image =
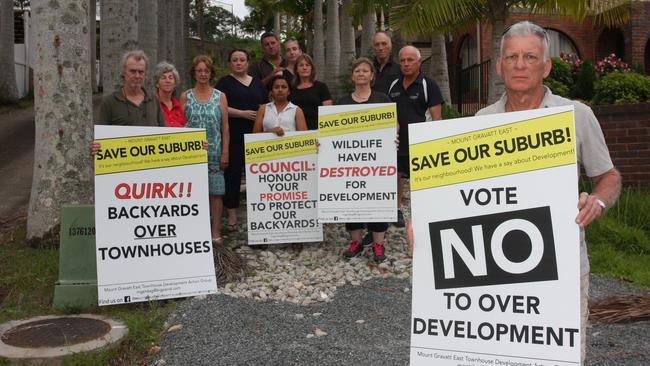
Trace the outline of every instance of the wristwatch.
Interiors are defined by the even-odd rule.
[[[601,199],[597,198],[596,201],[603,211],[606,210],[607,206],[606,205]]]

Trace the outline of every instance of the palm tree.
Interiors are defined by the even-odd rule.
[[[35,148],[33,181],[28,214],[27,231],[28,242],[38,244],[47,236],[56,243],[59,235],[55,235],[62,204],[92,203],[93,189],[92,161],[86,145],[92,139],[92,108],[90,76],[90,55],[86,30],[89,24],[87,0],[67,0],[64,8],[54,1],[35,1],[32,6],[35,53],[34,75],[35,93],[35,134],[37,143]],[[61,22],[63,16],[70,21]]]
[[[324,35],[323,26],[324,22],[323,17],[323,0],[314,0],[313,17],[314,36],[313,39],[313,52],[315,68],[320,74],[322,79],[325,77],[325,58]]]
[[[336,96],[338,95],[340,60],[341,49],[339,20],[339,9],[337,0],[327,0],[327,21],[326,56],[326,71],[327,79],[330,84],[330,88]]]
[[[356,57],[355,38],[355,34],[353,24],[353,20],[351,14],[352,0],[343,0],[340,16],[340,20],[341,52],[340,69],[338,74],[342,75],[346,73],[349,67]]]
[[[443,99],[447,105],[451,105],[451,98],[449,77],[445,39],[444,35],[439,33],[440,34],[434,34],[431,39],[431,58],[429,74],[435,80],[438,85],[442,95]]]
[[[376,12],[373,10],[369,11],[363,16],[362,25],[361,46],[359,54],[362,56],[366,56],[370,55],[373,43],[373,37],[376,30]]]
[[[138,3],[128,0],[102,0],[100,11],[101,15],[100,47],[101,51],[101,68],[103,91],[104,96],[109,95],[121,86],[121,77],[120,62],[122,54],[124,51],[136,48],[138,44],[138,25],[137,21],[138,7]]]
[[[158,0],[138,0],[139,7],[138,10],[138,42],[142,50],[149,56],[151,65],[156,65],[158,58],[158,15],[159,11],[158,6]],[[149,91],[153,90],[154,83],[153,78],[153,72],[148,72],[146,79],[145,88]]]
[[[590,14],[594,14],[594,22],[609,25],[621,23],[627,19],[626,0],[522,0],[518,1],[500,0],[440,0],[436,1],[420,0],[414,0],[400,3],[392,10],[392,20],[399,24],[399,28],[408,33],[417,33],[425,30],[432,31],[447,31],[459,25],[478,20],[487,21],[491,26],[492,52],[493,58],[500,54],[500,38],[505,29],[505,22],[512,9],[517,8],[527,9],[532,13],[559,14],[569,16],[577,20],[583,19]],[[503,92],[503,85],[501,80],[496,74],[494,66],[490,68],[489,102],[495,101]]]
[[[15,103],[18,98],[18,89],[17,89],[14,60],[14,23],[13,0],[0,0],[0,48],[3,52],[0,52],[0,103]]]

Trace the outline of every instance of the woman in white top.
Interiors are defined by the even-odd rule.
[[[304,115],[301,108],[288,101],[290,92],[288,80],[283,75],[273,77],[270,83],[271,87],[271,102],[264,105],[261,105],[257,113],[255,123],[253,129],[253,133],[266,132],[273,132],[279,136],[283,136],[285,131],[306,131],[307,127]]]

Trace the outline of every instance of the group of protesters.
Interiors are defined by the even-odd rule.
[[[317,130],[318,126],[318,106],[334,105],[328,86],[317,78],[317,71],[311,57],[303,52],[297,40],[288,38],[282,44],[275,34],[266,31],[261,37],[262,59],[252,64],[248,50],[236,48],[228,53],[229,73],[214,84],[215,66],[210,56],[200,55],[193,59],[190,70],[194,83],[192,88],[181,93],[179,100],[174,97],[180,76],[175,66],[167,62],[160,62],[154,70],[155,96],[143,88],[148,59],[144,52],[135,50],[124,53],[121,64],[122,87],[103,99],[98,124],[205,128],[207,136],[208,167],[212,241],[215,246],[221,243],[221,218],[225,204],[227,215],[226,228],[228,232],[238,232],[237,210],[239,206],[241,175],[245,163],[244,150],[244,134],[270,131],[280,136],[289,131]],[[442,98],[437,83],[420,73],[421,56],[419,50],[412,46],[403,47],[399,53],[399,64],[392,59],[392,38],[385,32],[377,32],[373,38],[374,61],[362,56],[351,64],[351,77],[354,90],[337,101],[337,105],[395,102],[397,107],[398,131],[402,131],[398,149],[398,202],[401,202],[403,177],[409,177],[407,123],[440,119]],[[346,259],[357,256],[367,247],[371,247],[375,262],[385,261],[384,246],[384,235],[389,223],[350,223],[345,226],[351,236],[350,244],[343,254]],[[404,216],[398,207],[398,220],[395,225],[402,228],[405,224]],[[93,141],[90,152],[96,153],[101,146]],[[364,227],[368,232],[363,236]]]

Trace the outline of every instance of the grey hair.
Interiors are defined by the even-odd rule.
[[[180,82],[180,79],[179,74],[176,68],[173,64],[170,63],[165,61],[163,61],[156,65],[156,66],[154,74],[154,81],[158,81],[163,74],[171,72],[175,80],[177,86]]]
[[[124,71],[126,67],[127,59],[132,58],[138,61],[144,60],[145,64],[145,70],[148,65],[149,61],[149,60],[144,51],[140,50],[131,50],[123,53],[120,63],[121,67],[121,70]]]
[[[398,54],[398,57],[401,57],[401,54],[404,49],[408,47],[412,48],[415,50],[417,59],[420,60],[422,59],[420,50],[416,47],[411,45],[407,45],[407,46],[402,47],[402,50],[401,48]]]
[[[373,36],[372,40],[374,44],[374,40],[377,35],[383,35],[388,38],[388,43],[392,48],[392,42],[391,35],[389,34],[385,31],[377,31]]]
[[[542,40],[544,51],[543,61],[546,61],[550,56],[549,44],[549,40],[548,35],[545,29],[536,24],[529,21],[521,21],[510,26],[506,31],[501,38],[500,45],[500,54],[503,55],[504,49],[505,40],[512,37],[519,36],[525,36],[532,35],[536,36]]]

